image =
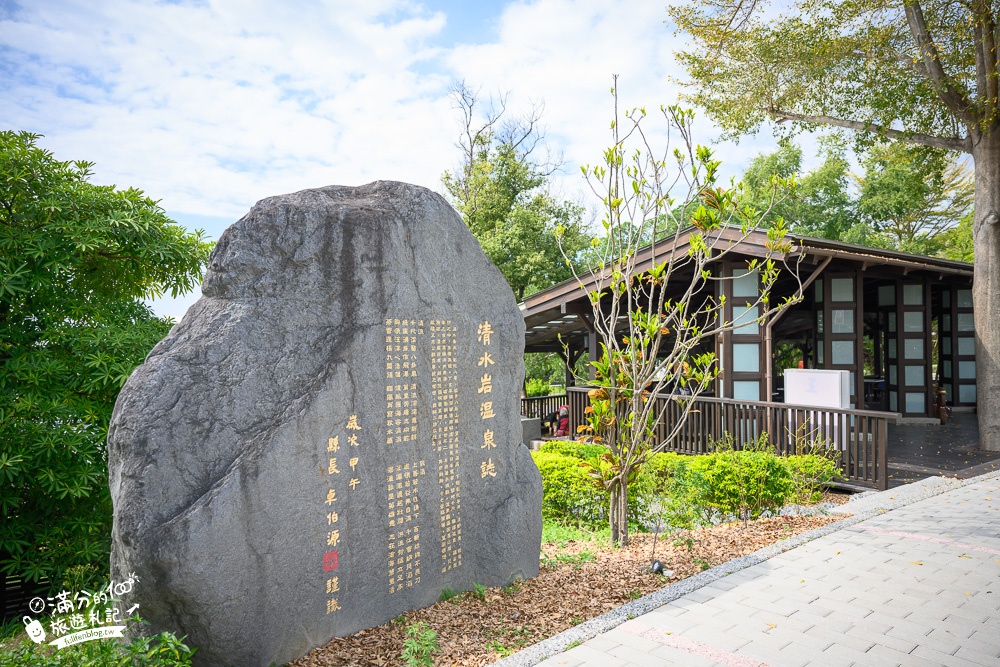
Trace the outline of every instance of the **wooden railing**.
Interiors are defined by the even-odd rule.
[[[754,440],[764,431],[779,454],[796,454],[796,445],[805,442],[822,440],[841,450],[841,473],[846,483],[883,490],[888,488],[887,423],[900,417],[894,413],[857,410],[847,410],[708,397],[691,398],[661,394],[656,396],[657,410],[663,409],[663,416],[656,428],[657,441],[663,441],[682,417],[685,409],[684,401],[690,402],[691,408],[683,425],[664,450],[687,454],[700,454],[710,452],[710,443],[731,434],[737,447]],[[583,422],[584,409],[588,403],[587,388],[569,387],[568,394],[571,433],[576,433],[576,427]]]
[[[558,412],[560,406],[567,404],[567,397],[564,393],[559,395],[553,395],[525,398],[521,398],[521,417],[542,418],[554,412]]]

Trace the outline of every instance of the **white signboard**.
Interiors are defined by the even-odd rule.
[[[850,372],[845,370],[784,369],[784,396],[787,404],[839,409],[850,409]],[[805,421],[805,436],[808,440],[825,439],[842,449],[846,449],[848,420],[839,415],[828,416],[819,411],[805,411],[797,415],[790,411],[788,415],[789,427],[793,432],[800,421]]]
[[[784,376],[785,402],[790,404],[843,409],[850,409],[850,372],[845,370],[791,369],[785,369]]]

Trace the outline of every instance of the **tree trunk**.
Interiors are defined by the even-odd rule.
[[[610,488],[609,520],[612,543],[616,545],[627,546],[629,542],[628,525],[628,487],[620,477],[612,481]]]
[[[975,172],[975,194],[973,234],[974,244],[974,272],[973,299],[976,334],[976,349],[977,407],[981,449],[1000,452],[1000,130],[973,137],[973,156]]]

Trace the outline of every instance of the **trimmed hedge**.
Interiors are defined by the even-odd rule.
[[[633,525],[664,521],[672,527],[687,528],[731,517],[746,521],[759,518],[764,512],[774,512],[790,502],[807,502],[819,499],[818,488],[836,478],[838,467],[831,459],[819,455],[779,456],[758,446],[742,450],[725,449],[711,454],[693,456],[674,453],[654,454],[629,486],[629,521]],[[549,441],[532,454],[543,479],[543,517],[568,524],[598,527],[606,524],[609,492],[588,474],[588,462],[598,466],[598,458],[607,451],[604,446],[570,441]]]

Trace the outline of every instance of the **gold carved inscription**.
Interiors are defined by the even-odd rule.
[[[439,505],[442,573],[459,567],[462,563],[461,534],[461,484],[459,466],[458,360],[457,353],[457,326],[450,320],[430,320],[432,418],[431,431],[432,446],[438,455],[438,484],[440,491]]]

